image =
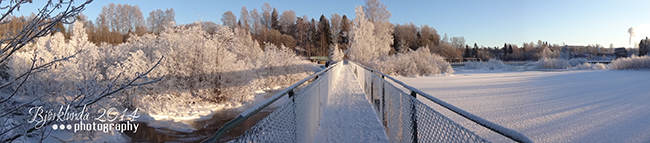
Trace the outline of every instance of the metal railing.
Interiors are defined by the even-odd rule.
[[[518,132],[504,127],[479,117],[434,97],[380,72],[375,70],[353,62],[349,62],[350,68],[354,73],[366,93],[369,100],[373,104],[379,118],[386,128],[388,136],[391,142],[487,142],[487,141],[426,105],[417,99],[419,95],[467,119],[497,133],[517,142],[532,142],[529,138]],[[387,78],[410,91],[409,95],[389,82],[384,78]]]
[[[532,142],[529,138],[518,132],[488,121],[405,84],[389,76],[375,70],[353,62],[349,62],[349,69],[353,72],[374,108],[381,122],[384,126],[390,142],[489,142],[465,128],[418,100],[418,95],[437,104],[482,126],[517,142]],[[288,94],[289,100],[240,136],[233,142],[312,142],[322,115],[324,107],[327,103],[327,96],[331,91],[333,75],[331,71],[341,67],[342,61],[292,85],[252,108],[245,111],[219,129],[215,135],[203,142],[217,142],[228,131]],[[296,93],[294,90],[303,84],[312,80],[314,81]],[[407,89],[410,93],[405,92],[395,86],[385,78]]]
[[[213,136],[202,142],[219,142],[219,139],[227,132],[286,95],[289,95],[289,100],[266,117],[260,121],[243,135],[236,139],[235,142],[311,142],[316,131],[322,114],[323,107],[326,103],[332,79],[331,71],[339,66],[343,62],[339,62],[296,83],[290,86],[262,102],[245,111],[232,120],[226,123],[223,127],[219,128]],[[294,90],[310,80],[314,80],[296,94]]]

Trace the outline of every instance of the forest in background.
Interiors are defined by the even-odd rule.
[[[201,25],[207,33],[213,34],[218,24],[233,28],[238,27],[250,32],[253,38],[261,45],[268,43],[276,45],[283,45],[293,50],[299,55],[307,57],[316,56],[326,56],[331,52],[331,47],[335,45],[344,51],[349,48],[351,32],[353,25],[352,20],[345,15],[334,13],[328,16],[322,15],[317,18],[310,18],[305,15],[299,17],[294,10],[279,10],[266,3],[259,9],[255,8],[251,10],[242,6],[238,18],[233,11],[228,11],[222,14],[221,23],[217,23],[210,21],[203,21],[182,25],[175,25],[175,13],[173,8],[152,10],[146,19],[137,5],[111,3],[103,7],[100,13],[94,21],[82,14],[77,15],[77,20],[83,22],[88,35],[88,40],[97,45],[104,43],[115,45],[126,42],[133,35],[141,36],[148,33],[158,35],[165,27]],[[579,46],[560,44],[553,44],[541,40],[520,44],[506,43],[502,46],[485,46],[475,43],[466,43],[463,36],[449,37],[446,32],[441,36],[434,27],[425,24],[419,26],[413,23],[395,24],[389,22],[390,14],[382,3],[376,0],[371,0],[366,3],[376,5],[373,9],[369,7],[363,10],[372,12],[366,17],[376,25],[375,19],[385,17],[383,28],[390,28],[389,32],[391,40],[389,54],[405,53],[410,50],[414,51],[422,47],[429,48],[430,52],[444,57],[449,61],[458,61],[466,58],[486,61],[490,59],[500,59],[506,61],[534,61],[544,58],[558,58],[563,47],[567,47],[576,57],[587,58],[598,58],[614,55],[616,47],[611,46],[607,48],[598,44]],[[0,33],[15,32],[20,29],[23,24],[32,16],[9,16],[6,21],[10,23],[0,25]],[[71,25],[57,24],[55,30],[61,32],[68,40],[71,35]],[[639,51],[636,47],[626,49],[627,56],[638,55]]]

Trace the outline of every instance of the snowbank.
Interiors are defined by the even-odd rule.
[[[611,65],[611,69],[617,70],[632,69],[636,70],[643,69],[650,69],[650,57],[648,56],[644,56],[640,57],[632,55],[634,56],[627,58],[620,58],[613,61],[612,61]]]

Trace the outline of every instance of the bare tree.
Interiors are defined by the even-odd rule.
[[[461,49],[465,47],[465,40],[463,36],[459,36],[461,37],[452,37],[451,40],[451,45],[458,49]]]
[[[269,6],[271,5],[267,3],[264,3],[261,9],[262,11],[262,18],[261,23],[265,28],[270,29],[272,25],[272,18],[271,14],[273,10],[273,7]]]
[[[242,26],[243,26],[245,30],[249,31],[250,27],[249,20],[250,22],[250,16],[248,11],[246,7],[244,6],[242,6],[239,20],[242,24]]]
[[[259,13],[257,9],[253,9],[250,13],[250,21],[253,22],[251,33],[259,33],[261,30],[263,26],[262,21],[261,15]]]
[[[332,42],[334,43],[338,43],[339,39],[340,31],[341,16],[339,14],[335,13],[331,15],[330,19],[331,23],[331,27],[330,27],[332,35]]]
[[[173,8],[171,8],[164,11],[163,11],[159,9],[153,11],[149,13],[149,18],[148,16],[147,21],[150,31],[153,33],[158,34],[164,30],[164,27],[172,26],[175,20],[175,13]]]
[[[221,20],[223,23],[223,25],[227,26],[234,29],[237,25],[237,19],[233,12],[231,11],[226,11],[222,16]]]
[[[130,32],[135,32],[137,27],[144,26],[145,22],[141,12],[138,6],[132,6],[127,4],[121,5],[123,4],[117,4],[111,3],[103,7],[97,19],[99,27],[105,25],[109,27],[111,31],[118,32],[122,34],[127,34]]]
[[[392,15],[387,9],[387,6],[386,6],[378,0],[366,0],[365,3],[366,4],[363,8],[363,9],[366,14],[365,18],[366,17],[369,21],[374,23],[379,22],[390,22],[389,19]]]
[[[292,35],[294,24],[296,20],[296,16],[295,11],[291,10],[285,10],[280,17],[279,22],[281,29],[280,27],[280,31],[284,34]]]

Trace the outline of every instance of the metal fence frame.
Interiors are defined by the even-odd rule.
[[[408,90],[413,101],[419,102],[417,94],[418,95],[451,111],[463,117],[488,129],[517,142],[523,142],[528,143],[533,141],[524,135],[514,130],[506,128],[502,126],[479,117],[443,101],[417,89],[405,84],[401,81],[397,80],[392,77],[378,71],[350,61],[350,67],[359,81],[362,87],[366,93],[370,102],[374,104],[374,109],[376,110],[380,120],[382,121],[387,130],[391,130],[387,123],[386,114],[391,114],[386,111],[386,96],[397,96],[395,95],[386,95],[385,90],[386,86],[385,83],[391,84],[388,86],[395,86],[385,80],[387,78],[391,80],[391,81],[400,85]],[[412,127],[408,127],[412,129],[412,142],[419,142],[418,129],[418,116],[416,108],[416,103],[407,103],[412,105],[411,119],[412,123],[411,122]],[[371,77],[377,77],[384,81],[377,82]],[[376,85],[381,84],[381,92],[378,91]],[[405,126],[400,126],[400,128],[405,128]],[[400,90],[404,95],[406,93]],[[434,110],[430,108],[426,109]],[[450,124],[456,124],[455,122]]]
[[[220,128],[217,131],[213,136],[203,141],[205,143],[211,143],[218,142],[221,137],[227,132],[241,123],[250,118],[275,102],[286,95],[288,95],[290,99],[295,101],[294,95],[296,95],[294,90],[304,83],[313,79],[312,83],[304,88],[308,88],[311,86],[324,80],[329,83],[331,79],[325,79],[328,78],[332,78],[328,75],[324,75],[330,73],[335,68],[339,67],[343,62],[339,62],[330,66],[325,69],[310,76],[288,87],[269,98],[249,109],[245,111],[240,114],[235,118],[228,122]],[[327,78],[319,78],[325,76]]]
[[[478,136],[429,107],[418,100],[418,95],[443,107],[471,121],[517,142],[532,142],[529,138],[518,132],[504,127],[479,117],[434,97],[426,93],[405,84],[400,81],[373,69],[364,66],[350,61],[346,61],[353,72],[376,111],[379,118],[382,123],[387,130],[398,128],[397,130],[403,131],[407,130],[409,135],[403,135],[400,132],[400,139],[389,139],[395,142],[430,142],[431,140],[424,135],[418,135],[418,131],[430,131],[426,129],[428,116],[421,116],[423,112],[430,114],[436,114],[436,122],[443,121],[445,126],[437,130],[445,132],[448,128],[452,132],[460,132],[462,137],[468,139],[453,139],[454,142],[487,142]],[[313,80],[313,82],[304,89],[320,85],[329,87],[331,78],[331,71],[335,68],[340,68],[343,62],[339,62],[290,86],[259,104],[245,111],[219,129],[213,136],[202,142],[216,142],[228,131],[243,122],[286,95],[292,100],[296,99],[295,89],[308,81]],[[410,91],[408,94],[401,90],[397,93],[393,90],[386,91],[386,87],[398,89],[394,85],[386,80],[387,77],[394,83],[398,84]],[[389,121],[396,121],[387,118],[387,114],[400,114],[399,124],[388,124]],[[288,142],[300,142],[309,140],[308,138],[304,139],[297,139],[300,137],[295,137]],[[434,137],[441,138],[435,142],[446,142],[449,137]],[[386,105],[386,103],[392,104],[394,103],[386,100],[399,100],[397,105]],[[400,113],[393,113],[391,108],[400,108]],[[322,102],[323,97],[311,97]],[[309,92],[305,90],[301,90],[298,94],[299,97],[304,92]],[[398,134],[399,133],[387,132],[389,136]],[[319,118],[308,122],[314,122],[318,123]],[[292,133],[296,135],[300,134],[312,134],[310,133]],[[317,107],[313,110],[321,110],[322,107]],[[295,119],[291,122],[302,122]],[[319,88],[318,95],[322,94]],[[394,96],[399,98],[389,97],[385,96]],[[296,103],[300,101],[294,101],[291,103]],[[404,114],[403,110],[409,112]],[[447,135],[442,132],[442,136]],[[296,129],[291,131],[298,132]],[[425,127],[420,129],[417,127]],[[428,132],[421,132],[425,134]]]

